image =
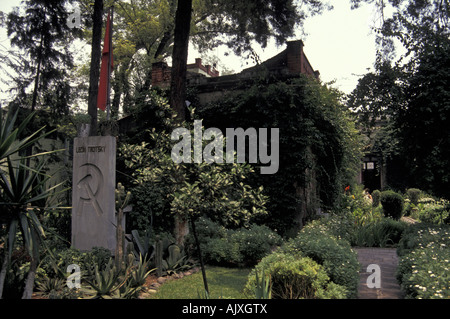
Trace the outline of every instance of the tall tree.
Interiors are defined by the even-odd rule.
[[[172,71],[170,91],[170,105],[176,113],[179,122],[185,121],[185,114],[186,80],[187,62],[190,27],[191,22],[192,0],[178,0],[178,4],[175,19],[174,42],[172,58]]]
[[[171,56],[174,47],[175,31],[175,18],[178,2],[174,0],[134,0],[132,1],[115,1],[115,30],[114,34],[115,70],[112,82],[113,91],[112,106],[115,115],[121,104],[126,114],[130,113],[134,106],[140,106],[144,104],[151,85],[152,67],[153,62],[161,61]],[[189,41],[204,54],[220,44],[226,44],[239,55],[252,54],[252,44],[257,42],[264,46],[269,38],[276,37],[281,44],[285,38],[293,35],[293,31],[310,15],[318,13],[328,7],[320,1],[314,0],[303,0],[300,5],[295,1],[289,0],[255,1],[239,3],[235,1],[215,0],[192,1]],[[88,7],[89,0],[81,0],[85,11]]]
[[[409,181],[411,185],[440,196],[450,198],[450,127],[449,123],[450,115],[450,38],[446,36],[439,39],[435,37],[434,41],[423,44],[422,49],[416,56],[416,70],[409,75],[406,91],[407,101],[407,107],[400,110],[396,119],[399,134],[401,155],[409,172]]]
[[[98,125],[97,120],[97,101],[99,81],[100,70],[101,48],[102,26],[103,4],[103,0],[95,0],[94,5],[94,9],[92,17],[93,25],[92,34],[91,53],[91,57],[89,79],[88,111],[91,119],[90,128],[90,135],[93,136],[97,135],[97,129]]]
[[[19,82],[19,92],[25,94],[27,87],[32,85],[32,91],[31,102],[29,106],[32,110],[36,110],[40,97],[42,105],[48,105],[57,106],[61,109],[55,110],[61,113],[68,113],[68,107],[66,102],[69,98],[69,85],[66,80],[67,71],[73,64],[71,55],[68,51],[68,45],[76,33],[69,28],[66,23],[68,16],[65,6],[68,1],[64,0],[53,1],[47,0],[28,0],[23,2],[23,11],[17,7],[8,15],[5,22],[8,36],[12,46],[22,51],[28,62],[17,66],[20,74],[29,76],[29,80]],[[19,99],[24,100],[24,96],[18,96]]]
[[[450,86],[448,54],[450,50],[450,30],[449,26],[450,2],[445,0],[415,1],[410,0],[388,1],[378,0],[379,3],[389,3],[393,9],[392,17],[386,17],[378,30],[380,37],[398,40],[407,51],[397,59],[376,64],[376,76],[368,74],[361,79],[357,89],[353,92],[351,100],[364,109],[373,117],[383,114],[388,116],[388,126],[383,132],[382,138],[388,137],[389,143],[381,143],[382,151],[389,147],[388,152],[394,153],[406,172],[399,178],[405,182],[401,187],[417,187],[440,196],[448,197],[450,193],[449,148],[450,132],[448,128]],[[371,0],[352,0],[357,6],[362,2],[374,2]],[[377,61],[382,61],[385,57],[379,56]],[[382,10],[385,6],[379,6]],[[367,98],[361,98],[365,94]]]

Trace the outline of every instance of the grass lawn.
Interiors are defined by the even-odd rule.
[[[242,299],[247,297],[243,295],[243,289],[247,281],[247,277],[251,270],[246,268],[242,269],[236,268],[230,268],[210,266],[206,266],[206,275],[211,299],[225,298],[226,299]],[[203,280],[201,271],[200,271],[192,275],[184,277],[181,279],[166,281],[151,298],[154,299],[199,299],[199,293],[203,294],[204,289]]]

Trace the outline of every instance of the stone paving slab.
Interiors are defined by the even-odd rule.
[[[358,260],[361,264],[360,275],[360,280],[358,290],[358,299],[402,299],[403,297],[400,287],[395,277],[395,274],[398,262],[398,258],[395,248],[354,248],[358,255]],[[373,272],[367,272],[367,268],[370,264],[374,264],[380,266],[381,283],[380,288],[371,288],[367,286],[367,279]]]

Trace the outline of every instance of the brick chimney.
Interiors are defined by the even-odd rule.
[[[303,50],[304,44],[301,40],[294,41],[288,41],[286,50],[287,66],[290,74],[297,74],[301,73],[311,75],[317,78],[319,77],[318,71],[314,71]]]
[[[152,86],[167,87],[170,83],[171,74],[171,70],[168,66],[166,62],[156,62],[152,64]]]
[[[301,40],[296,40],[298,41],[288,41],[287,44],[286,52],[287,56],[287,66],[290,74],[297,74],[302,73],[303,58],[304,56],[303,52],[303,48],[304,44]]]

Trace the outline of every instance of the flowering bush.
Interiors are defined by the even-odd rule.
[[[448,248],[450,244],[450,227],[446,226],[433,226],[422,224],[410,227],[402,238],[398,252],[401,257],[397,271],[397,277],[407,298],[428,299],[446,299],[450,298],[450,274],[449,270],[450,252]]]
[[[450,202],[446,200],[442,199],[436,200],[430,197],[419,199],[416,206],[410,205],[412,206],[410,214],[413,218],[423,222],[430,223],[440,224],[444,222],[449,216],[450,206]]]
[[[364,214],[372,212],[372,204],[373,202],[371,196],[365,192],[362,185],[355,185],[351,188],[346,186],[343,197],[341,199],[341,205],[344,211],[351,212],[356,212],[354,211],[359,210]]]
[[[378,203],[374,206],[374,200],[370,194],[363,189],[363,185],[355,185],[351,188],[346,186],[344,193],[342,194],[340,207],[336,210],[341,216],[346,215],[350,215],[352,218],[352,223],[359,225],[364,225],[375,222],[380,220],[382,216],[382,209],[379,205],[379,196],[375,198]],[[379,191],[376,192],[380,193]]]
[[[330,214],[319,219],[312,221],[310,227],[321,227],[328,232],[328,234],[335,237],[340,240],[342,239],[350,242],[357,226],[355,223],[354,216],[350,213],[343,213],[339,214],[335,213],[330,213]]]

